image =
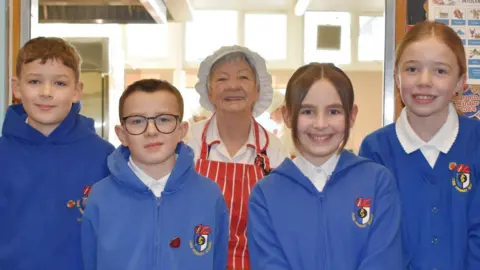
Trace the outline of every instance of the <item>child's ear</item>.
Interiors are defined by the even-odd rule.
[[[11,80],[12,92],[15,98],[16,98],[21,100],[22,98],[20,90],[20,85],[19,87],[20,81],[18,77],[13,77]]]
[[[400,80],[399,75],[397,70],[395,68],[394,73],[394,79],[395,85],[398,90],[400,89]]]
[[[84,84],[82,81],[79,81],[76,83],[74,96],[73,103],[80,101],[83,94]]]
[[[281,110],[284,122],[286,126],[290,129],[292,129],[292,120],[290,115],[287,110],[285,105],[281,107]]]
[[[461,93],[463,93],[465,87],[467,82],[467,79],[465,74],[464,74],[458,78],[460,79],[458,80],[455,88],[454,91],[453,97],[455,97],[459,95]]]
[[[187,134],[189,129],[189,125],[187,121],[186,123],[185,121],[179,124],[180,136],[179,141],[181,141],[185,138]]]
[[[354,125],[357,117],[358,111],[358,107],[355,103],[352,108],[352,110],[350,116],[350,127],[352,128]]]
[[[117,135],[118,139],[119,139],[123,146],[128,147],[128,141],[126,131],[123,126],[119,125],[116,125],[115,127],[115,131]]]

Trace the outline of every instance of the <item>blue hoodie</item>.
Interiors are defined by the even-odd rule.
[[[178,155],[176,163],[168,179],[164,190],[158,199],[127,165],[130,155],[128,148],[121,146],[107,159],[111,175],[94,186],[88,203],[82,228],[82,246],[86,270],[203,270],[225,270],[227,262],[229,227],[229,219],[227,207],[221,191],[216,183],[198,174],[193,167],[193,150],[180,142],[176,151]]]
[[[404,263],[409,270],[437,269],[442,270],[480,270],[480,121],[459,116],[459,131],[454,143],[447,153],[440,152],[433,169],[428,163],[420,150],[407,154],[403,148],[396,134],[395,124],[391,124],[376,131],[367,136],[362,143],[359,153],[363,156],[371,159],[389,168],[396,178],[402,204],[403,215],[402,220],[402,233],[404,253]],[[460,181],[464,176],[466,181]]]
[[[0,269],[5,270],[65,270],[78,270],[83,269],[80,244],[81,220],[85,198],[88,194],[88,187],[106,176],[108,172],[106,162],[108,155],[114,150],[113,146],[95,134],[93,120],[79,115],[80,105],[74,104],[69,114],[59,126],[47,137],[26,123],[27,116],[21,104],[9,106],[6,116],[0,141]]]
[[[393,270],[402,269],[400,230],[400,201],[393,177],[384,167],[357,156],[347,151],[343,151],[334,172],[324,188],[323,192],[319,192],[312,183],[295,165],[291,160],[287,159],[269,175],[256,184],[250,196],[249,207],[248,236],[252,270],[376,270]]]

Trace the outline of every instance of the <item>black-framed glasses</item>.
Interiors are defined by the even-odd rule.
[[[128,133],[132,135],[140,135],[144,133],[148,128],[149,121],[153,120],[156,128],[159,132],[165,134],[169,134],[173,132],[176,128],[178,124],[179,120],[179,115],[165,114],[161,114],[154,117],[148,117],[136,115],[129,116],[122,118],[123,122],[123,125]]]

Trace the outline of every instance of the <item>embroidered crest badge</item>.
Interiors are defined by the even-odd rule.
[[[451,162],[449,165],[449,169],[455,173],[453,178],[452,176],[452,184],[458,192],[467,192],[472,189],[472,184],[470,174],[470,168],[468,165],[462,164],[456,164],[455,162]]]
[[[82,220],[82,215],[83,217],[85,207],[91,190],[91,186],[85,186],[83,190],[83,194],[81,198],[77,200],[69,200],[67,203],[67,207],[70,208],[77,208],[80,213],[80,217],[77,218],[77,221],[81,222]]]
[[[202,256],[208,253],[211,249],[213,244],[212,242],[211,235],[212,231],[210,226],[200,224],[196,226],[195,225],[193,240],[190,241],[190,247],[193,251],[194,254],[198,256]]]
[[[372,223],[373,215],[371,212],[371,208],[373,203],[371,198],[361,198],[361,197],[356,199],[355,204],[354,211],[352,214],[352,219],[357,226],[361,228],[364,228]]]

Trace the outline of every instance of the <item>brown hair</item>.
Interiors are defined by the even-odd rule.
[[[417,24],[407,32],[397,47],[395,61],[395,68],[397,69],[401,58],[406,48],[413,43],[432,37],[434,37],[447,46],[448,46],[455,55],[457,59],[457,63],[459,67],[459,76],[460,76],[466,73],[466,57],[464,45],[459,37],[453,29],[442,23],[431,21],[425,21]]]
[[[345,112],[345,128],[344,139],[339,150],[343,150],[349,138],[350,132],[350,116],[353,109],[354,101],[354,92],[352,83],[348,76],[339,68],[332,64],[311,63],[306,65],[305,65],[296,70],[288,82],[285,95],[287,112],[291,119],[292,132],[292,136],[294,139],[294,143],[297,148],[301,149],[298,137],[298,130],[297,126],[298,122],[298,117],[302,102],[309,91],[313,84],[322,79],[328,80],[335,88],[341,100],[343,108]]]
[[[179,90],[174,86],[168,82],[163,80],[153,79],[144,79],[136,81],[128,86],[122,94],[119,101],[119,118],[122,119],[122,113],[125,102],[128,97],[132,94],[136,92],[154,93],[161,91],[166,91],[172,93],[176,98],[178,103],[179,109],[179,121],[183,121],[184,102],[181,94]]]
[[[76,81],[78,81],[80,77],[81,65],[82,60],[76,49],[69,43],[61,38],[51,37],[38,37],[28,41],[20,50],[17,56],[16,73],[20,78],[22,67],[23,65],[40,59],[43,65],[48,60],[55,60],[59,61],[74,71]]]

